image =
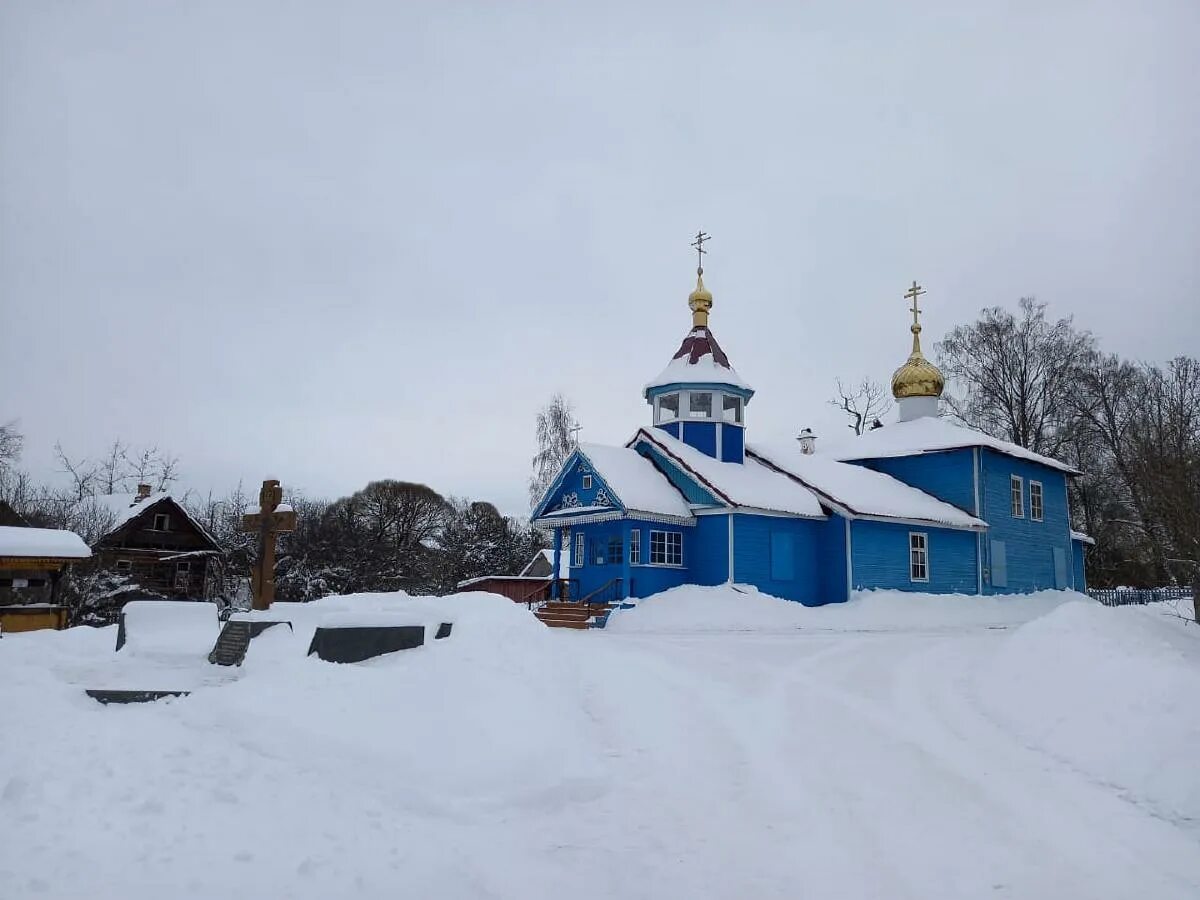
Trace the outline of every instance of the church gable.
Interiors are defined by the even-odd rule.
[[[643,438],[632,445],[639,454],[651,460],[654,464],[689,503],[716,506],[725,506],[725,502],[690,476],[658,449]]]
[[[624,507],[614,491],[589,459],[578,448],[566,462],[549,491],[535,509],[533,515],[534,519],[541,516],[573,509],[588,510],[617,510],[624,511]]]

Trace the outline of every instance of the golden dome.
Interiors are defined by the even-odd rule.
[[[906,362],[894,372],[892,379],[892,393],[897,400],[910,397],[929,397],[940,398],[944,390],[945,380],[938,368],[924,357],[921,348],[919,338],[922,329],[918,317],[920,311],[917,304],[917,299],[924,291],[915,281],[905,297],[914,301],[912,309],[914,320],[910,328],[913,335],[912,351]]]
[[[693,314],[693,327],[706,327],[708,322],[708,315],[713,303],[712,295],[705,286],[702,279],[703,269],[697,268],[697,286],[689,296],[688,304]]]
[[[909,397],[941,397],[945,384],[944,377],[937,367],[923,356],[919,344],[919,326],[914,326],[914,349],[905,363],[894,372],[891,383],[893,396],[897,399]]]

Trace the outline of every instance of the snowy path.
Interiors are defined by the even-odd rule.
[[[545,658],[518,645],[491,670],[477,657],[474,682],[453,683],[464,661],[414,654],[377,667],[248,668],[239,682],[196,693],[185,702],[105,710],[62,689],[71,715],[37,716],[32,705],[13,719],[33,745],[17,747],[9,730],[0,787],[0,897],[224,897],[637,898],[1157,898],[1200,897],[1200,825],[1132,792],[1110,785],[1008,730],[977,690],[979,674],[1009,631],[975,627],[940,632],[864,631],[690,635],[557,632],[533,635]],[[48,748],[38,760],[92,759],[89,771],[34,767],[35,747]],[[283,698],[303,672],[318,680],[301,686],[302,705]],[[417,718],[405,714],[420,690],[433,699]],[[59,677],[71,682],[87,661],[58,665]],[[398,683],[415,692],[398,699],[386,691]],[[346,697],[370,704],[368,720]]]

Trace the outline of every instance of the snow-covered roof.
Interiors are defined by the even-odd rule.
[[[843,461],[908,456],[971,447],[984,447],[1009,456],[1037,463],[1070,474],[1079,474],[1078,470],[1057,460],[1034,452],[1012,443],[954,423],[946,419],[929,416],[890,424],[838,442],[828,449],[818,447],[818,453]]]
[[[0,526],[0,557],[78,559],[91,557],[91,552],[83,540],[75,533],[68,530],[10,526]]]
[[[747,444],[746,451],[749,456],[763,460],[791,474],[834,504],[857,516],[923,521],[958,528],[987,528],[985,522],[954,506],[888,475],[859,466],[814,454],[804,454],[797,440]]]
[[[673,437],[660,429],[651,430],[642,428],[630,441],[630,446],[643,439],[655,445],[731,505],[814,518],[824,518],[825,514],[814,494],[789,477],[755,460],[747,459],[745,463],[722,462]]]
[[[213,544],[217,545],[216,541],[202,524],[193,517],[179,501],[174,498],[170,492],[156,492],[140,499],[137,493],[125,493],[93,496],[82,501],[107,514],[111,517],[112,524],[106,528],[105,537],[119,530],[130,521],[154,505],[164,500],[171,500],[178,509],[182,511],[192,525]]]
[[[579,450],[628,511],[636,511],[668,516],[688,520],[692,518],[691,511],[684,497],[662,474],[651,461],[629,448],[587,443],[579,445]]]
[[[728,358],[706,325],[692,328],[671,361],[658,377],[646,384],[644,394],[655,388],[678,383],[709,383],[726,384],[747,391],[752,391],[750,385],[744,381],[732,367]]]
[[[1095,545],[1096,542],[1094,538],[1087,534],[1076,530],[1071,530],[1070,534],[1071,540],[1078,541],[1090,545]]]

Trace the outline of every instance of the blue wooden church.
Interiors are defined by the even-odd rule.
[[[693,325],[667,367],[643,389],[653,418],[622,446],[579,444],[533,511],[534,522],[554,531],[555,570],[568,553],[570,598],[597,602],[647,596],[681,584],[747,584],[772,595],[813,605],[846,600],[853,591],[876,588],[984,594],[1084,587],[1083,556],[1087,536],[1070,530],[1066,480],[1078,472],[1060,462],[938,417],[944,376],[921,352],[917,283],[904,296],[913,300],[912,351],[891,379],[899,421],[869,431],[828,452],[806,431],[798,440],[759,443],[747,438],[748,408],[755,391],[738,375],[708,326],[713,299],[698,267],[696,287],[688,299]]]

